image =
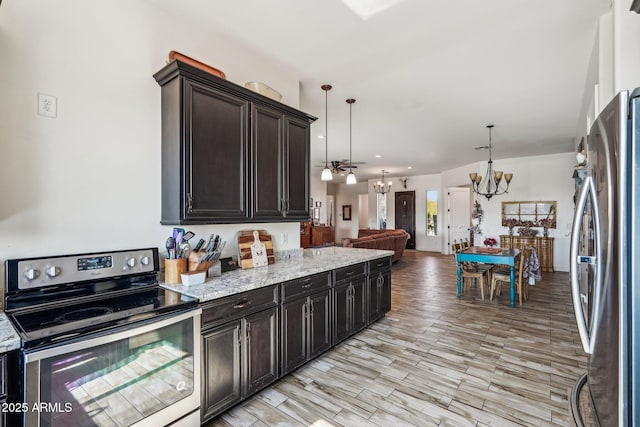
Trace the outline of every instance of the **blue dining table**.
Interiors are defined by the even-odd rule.
[[[515,307],[515,263],[520,255],[520,249],[491,248],[477,247],[473,246],[456,252],[457,272],[457,297],[461,298],[462,287],[461,276],[462,262],[467,262],[491,264],[497,264],[508,265],[510,269],[510,303],[511,307]]]

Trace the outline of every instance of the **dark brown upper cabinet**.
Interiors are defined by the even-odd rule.
[[[309,218],[309,185],[310,125],[316,118],[179,61],[173,61],[153,76],[161,87],[162,125],[162,224],[189,224],[300,221]]]

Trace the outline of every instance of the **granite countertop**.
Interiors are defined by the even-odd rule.
[[[8,352],[20,348],[20,338],[7,316],[4,312],[0,312],[0,353]]]
[[[197,298],[202,302],[219,298],[279,283],[314,274],[393,255],[393,251],[337,247],[327,247],[323,248],[304,249],[302,257],[280,260],[268,266],[249,269],[240,269],[224,273],[219,277],[208,278],[203,284],[186,286],[181,284],[174,285],[159,283],[163,287],[190,296]]]

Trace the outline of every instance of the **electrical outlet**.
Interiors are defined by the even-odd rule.
[[[44,116],[52,118],[57,118],[57,97],[40,93],[38,95],[38,114]]]

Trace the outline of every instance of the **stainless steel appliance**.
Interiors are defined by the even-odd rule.
[[[15,259],[6,261],[5,311],[21,337],[21,347],[16,365],[18,370],[17,387],[18,402],[13,407],[13,423],[29,426],[123,426],[200,425],[200,309],[195,299],[160,288],[157,279],[159,266],[158,249],[150,248],[39,258]]]
[[[604,109],[594,123],[588,136],[587,175],[580,189],[572,231],[571,244],[571,283],[576,320],[584,351],[589,355],[586,380],[594,415],[601,426],[640,426],[640,276],[638,243],[640,232],[640,87],[630,94],[627,90],[619,93]],[[576,386],[571,400],[576,400],[580,387]]]

